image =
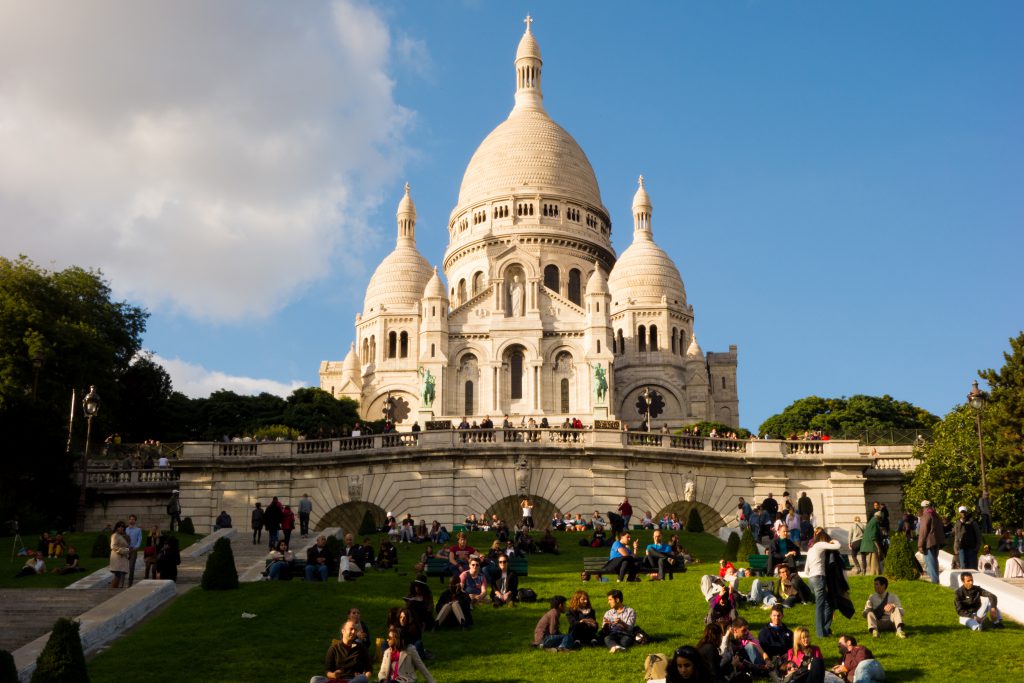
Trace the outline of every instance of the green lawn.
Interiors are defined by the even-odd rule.
[[[59,575],[51,573],[54,568],[64,566],[64,558],[46,560],[47,574],[15,579],[14,577],[24,564],[27,558],[22,556],[11,557],[14,541],[13,537],[0,538],[0,550],[3,554],[0,564],[6,563],[0,574],[0,588],[62,588],[83,578],[96,570],[107,567],[109,563],[109,557],[95,558],[90,556],[94,541],[99,532],[69,533],[64,535],[67,543],[77,549],[81,558],[80,565],[87,571],[73,574]],[[194,543],[202,535],[177,534],[182,548]],[[39,539],[37,535],[26,535],[22,537],[23,543],[29,550],[35,550]]]
[[[427,664],[435,678],[446,683],[487,681],[564,683],[582,672],[588,682],[641,680],[644,654],[671,651],[683,644],[693,644],[702,631],[706,607],[697,587],[701,574],[714,572],[723,544],[709,535],[683,534],[683,543],[704,562],[672,581],[625,584],[580,581],[581,557],[602,552],[577,546],[578,534],[564,534],[562,554],[530,556],[530,576],[520,582],[537,590],[542,602],[498,610],[488,606],[476,609],[474,630],[426,633],[425,645],[438,656]],[[89,662],[93,683],[122,682],[126,671],[144,671],[147,681],[227,682],[260,680],[304,681],[321,671],[324,654],[349,606],[360,606],[373,638],[381,634],[386,609],[401,605],[412,571],[375,573],[351,583],[306,584],[300,581],[247,584],[237,591],[210,594],[196,588]],[[837,614],[834,632],[851,634],[867,642],[887,671],[887,681],[987,681],[1024,668],[1023,627],[1012,623],[1004,630],[973,634],[957,624],[951,591],[921,581],[892,585],[907,610],[909,640],[899,641],[891,633],[872,641],[860,616],[848,621]],[[547,608],[546,599],[555,594],[570,596],[576,589],[588,590],[596,606],[603,606],[608,589],[622,588],[627,604],[637,609],[638,623],[658,641],[614,656],[599,647],[562,655],[529,649],[534,625]],[[787,624],[812,626],[813,606],[802,605],[788,611]],[[869,577],[851,577],[852,595],[859,610],[871,589]],[[766,622],[767,613],[757,608],[742,611],[755,630]],[[401,546],[402,565],[407,567],[422,548]],[[819,642],[831,666],[837,658],[835,641]],[[487,547],[489,535],[471,533],[471,542],[476,548]],[[430,582],[436,598],[442,586],[435,578]],[[253,619],[241,619],[243,611],[258,615]],[[640,543],[648,542],[650,532],[644,532]]]

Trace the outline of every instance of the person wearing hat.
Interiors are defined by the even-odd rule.
[[[918,547],[925,559],[925,567],[930,580],[934,585],[939,583],[938,551],[945,544],[946,540],[942,523],[930,501],[924,499],[921,503],[922,511],[919,519],[918,536]]]
[[[960,569],[977,569],[978,556],[982,541],[982,534],[977,521],[973,519],[970,512],[966,507],[961,505],[958,509],[959,517],[954,526],[954,553],[958,555]]]

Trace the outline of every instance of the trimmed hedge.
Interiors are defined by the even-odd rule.
[[[192,535],[196,534],[193,522],[190,517],[185,517],[181,522],[179,526],[178,532],[182,534],[187,534]]]
[[[738,555],[738,551],[740,544],[740,536],[735,532],[731,532],[727,540],[725,549],[723,554],[723,558],[731,562],[736,562]]]
[[[19,683],[17,669],[14,660],[13,655],[9,652],[5,650],[0,650],[0,683]]]
[[[95,538],[91,552],[91,557],[108,559],[111,551],[110,546],[110,534],[105,533],[101,533]]]
[[[900,580],[917,580],[920,575],[920,569],[915,556],[915,547],[909,537],[902,533],[894,533],[889,538],[889,549],[884,562],[885,575],[891,579]]]
[[[759,553],[758,547],[749,526],[743,530],[738,549],[738,557],[745,561],[750,555]]]
[[[696,533],[702,533],[705,529],[701,518],[699,512],[696,507],[690,509],[687,521],[685,527],[687,532]]]
[[[62,617],[56,621],[47,644],[37,659],[35,671],[31,678],[31,683],[90,683],[79,633],[79,623]]]
[[[230,541],[226,536],[217,540],[209,557],[201,579],[202,590],[231,590],[239,588],[238,574],[236,569]]]

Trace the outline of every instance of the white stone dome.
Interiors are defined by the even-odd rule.
[[[423,298],[440,298],[446,300],[448,299],[448,294],[441,280],[436,265],[433,269],[433,273],[423,292]]]
[[[418,306],[426,286],[435,271],[415,246],[415,207],[411,199],[409,184],[405,185],[405,194],[399,204],[396,214],[398,226],[398,236],[395,249],[382,261],[375,271],[368,286],[364,301],[363,316],[379,312],[382,306]]]
[[[609,292],[607,280],[603,272],[600,262],[595,261],[594,270],[587,282],[585,292],[588,295],[608,294]]]

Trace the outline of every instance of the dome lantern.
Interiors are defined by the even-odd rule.
[[[539,46],[531,30],[533,20],[528,14],[524,21],[526,29],[521,39],[516,53],[515,66],[517,82],[514,111],[524,109],[539,109],[543,111],[541,83],[542,60]]]
[[[400,243],[404,238],[414,242],[415,236],[416,210],[410,195],[410,186],[408,182],[405,182],[405,193],[399,204],[396,212],[396,216],[398,229],[398,239]]]
[[[634,236],[651,239],[651,226],[652,206],[650,198],[644,186],[644,179],[641,174],[638,179],[638,188],[634,196],[632,207],[634,219]]]

